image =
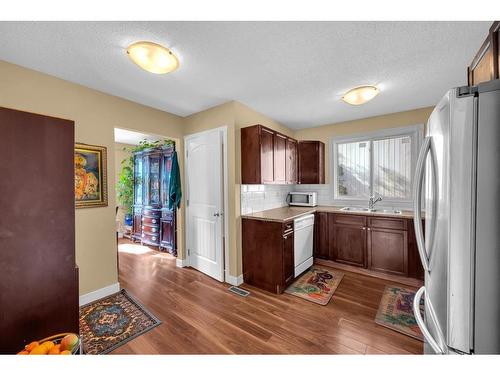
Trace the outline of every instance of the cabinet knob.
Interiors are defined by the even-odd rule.
[[[371,231],[371,228],[367,228],[368,231]]]
[[[155,241],[156,239],[155,235],[154,237],[153,235],[152,240]]]
[[[156,223],[157,222],[156,219],[152,219],[152,223]]]
[[[366,227],[362,227],[362,230],[366,230]]]

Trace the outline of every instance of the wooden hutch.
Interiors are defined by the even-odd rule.
[[[133,230],[132,237],[134,241],[138,241],[146,245],[158,246],[160,250],[165,250],[172,254],[177,256],[176,241],[176,210],[168,209],[169,181],[172,164],[172,159],[175,149],[175,145],[166,145],[158,148],[143,150],[134,154],[134,195],[133,218]]]

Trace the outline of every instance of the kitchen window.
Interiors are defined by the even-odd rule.
[[[380,131],[345,137],[336,137],[331,139],[332,183],[334,191],[334,199],[337,203],[366,204],[369,197],[373,195],[383,197],[383,205],[410,207],[412,200],[412,186],[414,170],[418,153],[423,136],[424,125],[415,125],[401,128],[385,129]]]

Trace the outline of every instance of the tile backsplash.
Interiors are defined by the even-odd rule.
[[[243,215],[275,208],[283,207],[286,206],[286,198],[289,192],[293,191],[295,185],[241,185],[241,214]]]
[[[249,214],[275,208],[287,206],[286,199],[289,192],[294,191],[310,191],[317,192],[318,202],[319,205],[332,205],[332,194],[330,185],[241,185],[241,215]]]

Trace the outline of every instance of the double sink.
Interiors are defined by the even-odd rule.
[[[387,209],[374,209],[359,207],[344,207],[340,209],[340,211],[359,212],[365,212],[380,213],[401,215],[403,211],[399,210]]]

